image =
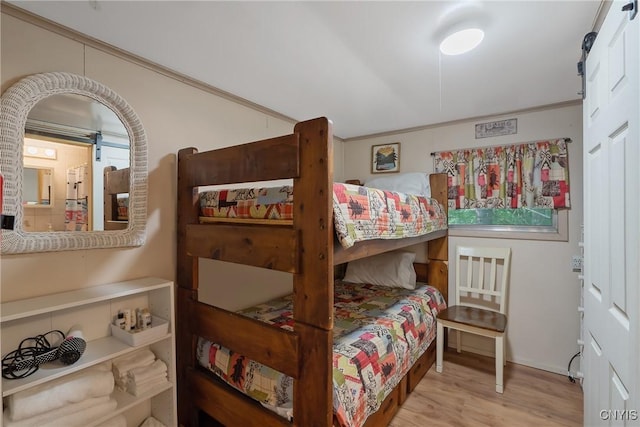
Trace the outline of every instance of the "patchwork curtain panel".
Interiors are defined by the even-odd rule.
[[[495,208],[505,209],[526,207],[533,208],[570,208],[567,138],[512,145],[438,152],[434,154],[435,172],[448,174],[448,204],[450,209]]]

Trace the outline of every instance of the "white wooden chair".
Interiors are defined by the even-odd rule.
[[[511,248],[465,247],[456,247],[456,276],[455,303],[437,315],[437,343],[436,372],[442,372],[444,344],[444,327],[456,330],[457,338],[457,352],[461,352],[460,331],[495,338],[496,368],[496,392],[503,393],[503,367],[506,363],[506,347],[505,342],[507,295],[511,253]]]

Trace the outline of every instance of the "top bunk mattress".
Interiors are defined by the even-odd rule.
[[[375,239],[396,239],[420,236],[447,228],[447,218],[443,207],[434,199],[423,196],[400,193],[343,183],[333,183],[333,194],[334,224],[338,238],[343,247],[349,248],[359,241]],[[248,188],[206,191],[200,193],[200,215],[204,223],[209,218],[219,219],[270,220],[277,222],[290,222],[293,218],[293,185],[279,187]]]

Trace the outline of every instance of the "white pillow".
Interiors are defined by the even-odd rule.
[[[411,252],[389,252],[353,261],[348,263],[345,276],[343,280],[347,282],[370,284],[379,286],[394,287],[410,289],[415,289],[416,283],[416,273],[413,264],[416,254]]]
[[[429,178],[426,173],[416,172],[412,172],[391,176],[379,177],[371,179],[365,182],[365,186],[378,189],[422,196],[431,197]]]

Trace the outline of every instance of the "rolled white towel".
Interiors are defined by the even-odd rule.
[[[125,417],[121,414],[119,415],[114,417],[102,423],[95,427],[127,427],[127,421]]]
[[[66,376],[9,396],[6,404],[9,417],[12,421],[16,421],[28,418],[76,403],[80,402],[86,399],[110,395],[114,388],[114,379],[112,373],[101,366],[96,366]]]
[[[162,423],[158,420],[152,416],[150,416],[139,426],[142,427],[167,427]]]
[[[108,396],[104,396],[96,398],[90,398],[77,403],[73,403],[41,414],[18,421],[14,421],[10,419],[7,411],[4,412],[3,427],[39,427],[43,426],[56,427],[64,426],[67,427],[85,427],[92,420],[100,417],[114,410],[117,406],[117,402]]]
[[[143,382],[151,378],[154,378],[160,375],[166,376],[167,369],[167,365],[162,360],[158,359],[149,366],[134,368],[128,372],[128,383],[134,383],[138,384]]]
[[[127,390],[135,396],[139,396],[149,392],[164,384],[168,383],[167,377],[159,377],[153,380],[145,381],[142,385],[134,384],[130,385]]]
[[[113,360],[112,364],[114,376],[117,378],[122,378],[126,379],[127,373],[132,369],[150,365],[156,360],[154,353],[148,349],[132,353]]]

